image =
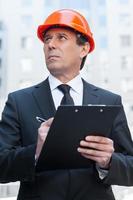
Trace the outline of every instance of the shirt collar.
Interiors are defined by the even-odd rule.
[[[80,73],[79,75],[78,75],[66,84],[70,85],[68,86],[72,86],[70,87],[76,92],[80,94],[81,94],[81,93],[83,90],[83,84]],[[50,73],[49,78],[48,76],[51,91],[52,91],[57,88],[60,84],[64,84],[63,83],[51,74]]]

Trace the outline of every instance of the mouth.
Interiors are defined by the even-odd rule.
[[[48,55],[48,60],[54,59],[58,59],[60,57],[56,55],[50,55],[49,57]]]

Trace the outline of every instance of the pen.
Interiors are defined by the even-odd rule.
[[[47,120],[40,117],[36,116],[36,120],[39,122],[45,122]]]

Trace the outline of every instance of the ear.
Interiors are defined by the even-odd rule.
[[[81,59],[87,55],[90,49],[90,45],[89,42],[85,42],[85,44],[81,46],[81,50],[80,57]]]

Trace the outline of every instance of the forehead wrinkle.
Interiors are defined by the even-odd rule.
[[[52,33],[62,35],[60,34],[68,36],[74,35],[75,36],[77,35],[72,31],[66,29],[60,28],[51,28],[51,29],[47,31],[44,35],[44,37],[47,36],[51,36]],[[60,30],[59,31],[59,29],[60,29]]]
[[[62,32],[53,33],[56,35],[63,35],[68,36],[68,34]],[[49,34],[46,33],[45,37],[50,36],[53,34],[51,33],[47,33]]]

